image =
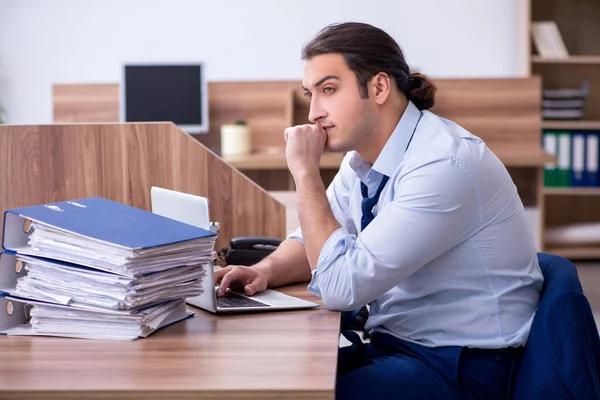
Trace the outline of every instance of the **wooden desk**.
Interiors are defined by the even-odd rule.
[[[323,309],[216,316],[193,307],[196,316],[143,339],[133,342],[121,342],[35,337],[0,337],[0,399],[10,399],[172,399],[333,399],[339,338],[339,313]],[[283,292],[313,301],[320,301],[306,291],[306,284],[286,287]]]

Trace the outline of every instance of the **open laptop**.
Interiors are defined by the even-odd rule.
[[[203,281],[204,293],[198,296],[186,299],[187,303],[214,313],[231,312],[264,311],[317,308],[318,304],[281,293],[270,289],[252,296],[248,296],[243,293],[228,290],[225,296],[217,296],[213,273],[209,272]],[[208,230],[210,226],[209,209],[209,203],[207,198],[157,187],[151,187],[151,200],[152,212],[182,222]]]

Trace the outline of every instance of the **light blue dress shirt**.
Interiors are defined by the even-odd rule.
[[[407,109],[376,161],[372,166],[354,152],[348,153],[327,192],[332,211],[341,228],[331,234],[322,249],[308,289],[321,298],[328,309],[347,311],[370,305],[366,329],[383,332],[429,347],[453,345],[481,348],[501,348],[525,344],[539,299],[543,278],[537,259],[534,237],[515,186],[504,165],[486,146],[484,142],[455,123],[427,111],[420,111],[410,101]],[[367,185],[372,196],[384,174],[390,177],[373,212],[375,219],[360,233],[361,199],[360,180]],[[288,236],[302,241],[302,233],[299,229]]]

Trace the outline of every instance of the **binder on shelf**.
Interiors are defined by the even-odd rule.
[[[584,185],[590,187],[597,187],[599,183],[598,174],[599,155],[600,137],[600,131],[592,131],[586,133],[585,137],[586,139],[586,153],[585,162],[584,181]]]
[[[544,130],[542,135],[543,145],[544,150],[549,154],[553,156],[557,156],[558,143],[556,132],[549,130]],[[548,187],[552,187],[557,186],[558,182],[558,168],[556,162],[549,162],[544,164],[544,186]]]
[[[586,138],[584,132],[572,132],[571,138],[572,140],[571,147],[572,145],[572,151],[571,186],[576,187],[581,187],[586,186],[584,175],[586,169],[585,162],[585,146]]]
[[[557,186],[562,187],[567,187],[571,186],[571,136],[569,132],[561,131],[558,134],[558,173]]]

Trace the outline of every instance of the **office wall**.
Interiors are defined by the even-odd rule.
[[[403,47],[409,64],[433,76],[446,77],[502,77],[518,75],[516,27],[518,0],[373,0],[369,2],[361,0],[112,0],[0,0],[0,103],[6,111],[6,119],[13,123],[48,123],[52,122],[51,85],[55,83],[119,82],[122,63],[154,61],[169,62],[204,60],[208,65],[208,80],[276,80],[301,79],[303,65],[299,58],[301,45],[327,23],[354,20],[371,23],[387,30]]]

